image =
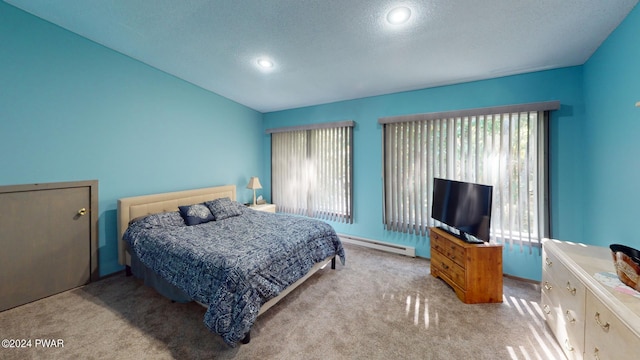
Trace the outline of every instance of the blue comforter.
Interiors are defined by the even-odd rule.
[[[195,300],[208,306],[204,322],[210,330],[220,335],[228,345],[235,346],[249,331],[256,319],[261,306],[306,274],[314,264],[334,255],[338,255],[344,264],[344,249],[333,228],[322,221],[294,216],[255,211],[245,207],[239,216],[192,226],[186,226],[177,212],[152,215],[132,223],[124,235],[124,239],[142,263]]]

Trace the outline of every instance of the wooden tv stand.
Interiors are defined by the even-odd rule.
[[[431,253],[431,275],[440,278],[451,286],[460,300],[467,304],[480,303],[498,303],[503,301],[503,284],[502,245],[486,243],[480,244],[474,244],[466,242],[440,228],[431,227],[430,231]]]

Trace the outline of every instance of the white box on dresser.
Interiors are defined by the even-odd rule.
[[[619,291],[602,283],[594,276],[600,273],[615,273],[611,252],[608,248],[547,239],[543,242],[542,285],[541,305],[548,324],[569,359],[640,359],[640,298]]]

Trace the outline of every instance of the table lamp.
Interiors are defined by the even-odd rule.
[[[256,206],[256,189],[261,189],[262,187],[261,185],[258,177],[251,177],[247,186],[248,189],[252,189],[253,191],[253,206]]]

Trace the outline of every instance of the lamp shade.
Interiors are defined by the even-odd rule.
[[[251,177],[249,182],[247,186],[247,189],[253,189],[253,190],[257,189],[261,189],[262,187],[261,185],[258,177]]]

